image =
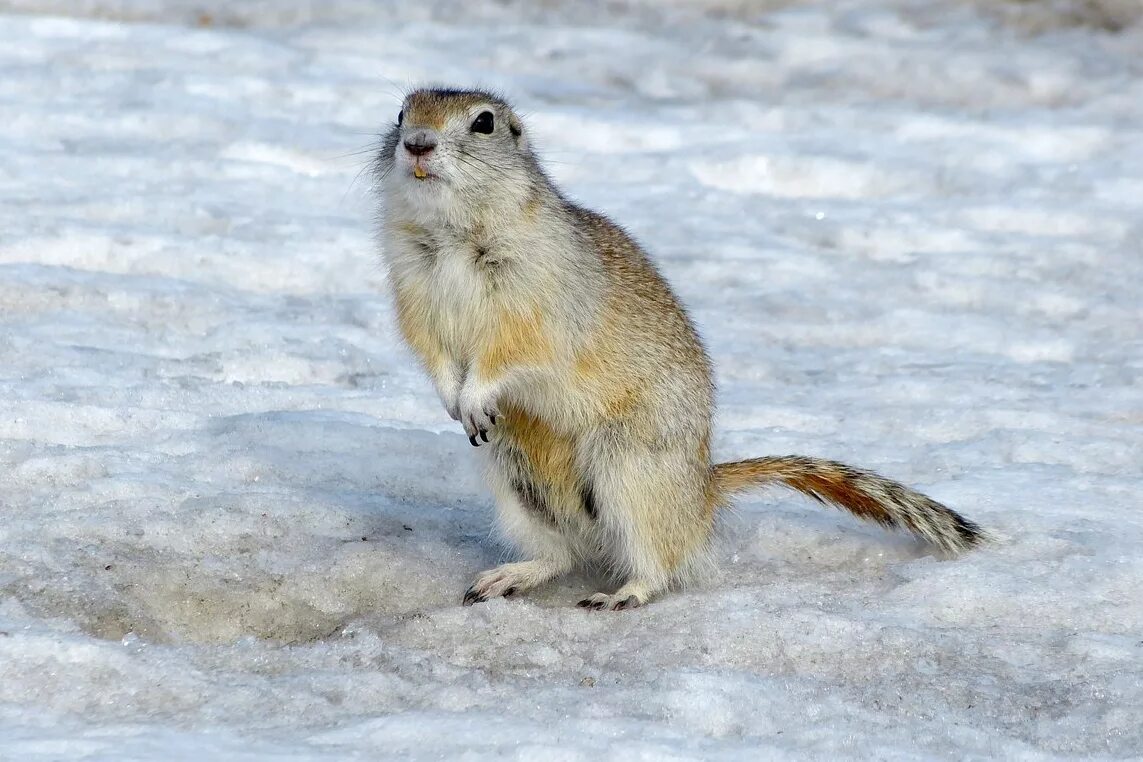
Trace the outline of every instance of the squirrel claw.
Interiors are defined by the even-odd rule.
[[[612,606],[613,610],[622,610],[630,608],[635,608],[641,605],[641,603],[638,597],[634,595],[631,595],[624,599],[616,602]]]
[[[592,610],[606,610],[617,611],[633,609],[643,605],[644,600],[634,593],[620,599],[617,595],[609,595],[601,593],[596,593],[578,602],[577,607]]]
[[[594,600],[590,598],[582,600],[577,603],[577,607],[595,610],[599,610],[603,609],[605,605],[605,601],[599,600]]]
[[[475,587],[470,587],[466,592],[463,599],[462,605],[466,606],[470,606],[476,603],[485,601],[488,599],[480,593],[476,591]]]
[[[474,446],[479,446],[480,441],[491,442],[488,433],[496,424],[500,416],[495,401],[490,392],[481,393],[479,389],[461,394],[458,405],[461,420],[466,433]]]

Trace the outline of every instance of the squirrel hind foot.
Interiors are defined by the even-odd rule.
[[[644,601],[634,594],[622,598],[617,594],[595,593],[577,603],[577,607],[592,610],[605,610],[616,611],[636,608],[643,605]]]
[[[648,602],[653,596],[652,587],[634,580],[626,584],[613,594],[595,593],[580,601],[577,607],[593,610],[605,610],[616,611],[637,608]]]
[[[497,597],[510,597],[544,583],[566,571],[569,565],[545,560],[534,560],[501,565],[481,573],[464,594],[463,605],[468,606]]]

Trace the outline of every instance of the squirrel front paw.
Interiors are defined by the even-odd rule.
[[[481,441],[488,442],[488,431],[495,425],[500,414],[495,397],[491,394],[466,393],[467,390],[460,395],[459,404],[459,418],[472,445],[479,446]]]

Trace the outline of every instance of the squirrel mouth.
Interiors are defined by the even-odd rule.
[[[412,173],[415,178],[420,181],[433,180],[437,179],[437,175],[433,174],[422,167],[419,163],[415,163],[412,169]]]

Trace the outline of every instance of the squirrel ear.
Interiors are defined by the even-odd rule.
[[[520,143],[523,132],[523,125],[517,116],[512,113],[509,117],[508,121],[510,133],[516,138],[518,143]]]

